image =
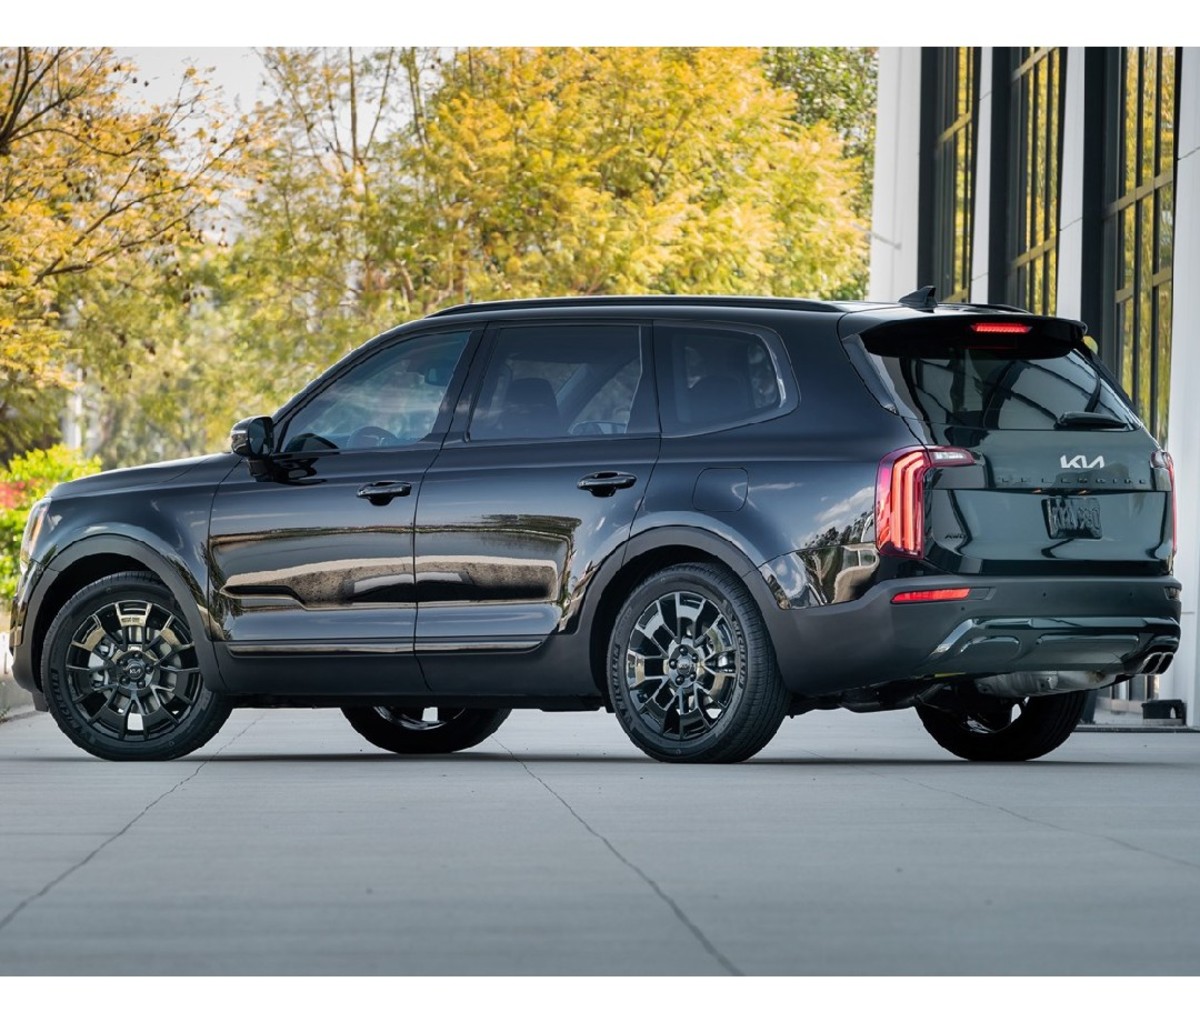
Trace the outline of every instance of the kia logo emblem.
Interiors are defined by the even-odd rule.
[[[1103,456],[1098,456],[1089,462],[1084,454],[1078,454],[1070,458],[1065,455],[1060,456],[1060,464],[1063,469],[1084,469],[1105,468],[1105,461]]]

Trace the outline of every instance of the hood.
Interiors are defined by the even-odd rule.
[[[152,490],[188,476],[192,482],[210,474],[216,479],[224,476],[240,459],[230,453],[219,453],[107,471],[60,484],[51,491],[50,498],[55,499],[82,497],[135,489]]]

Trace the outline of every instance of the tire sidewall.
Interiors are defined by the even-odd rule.
[[[373,707],[342,707],[343,715],[359,735],[378,748],[401,755],[433,755],[461,751],[478,745],[492,735],[508,717],[511,711],[507,709],[464,709],[460,715],[438,727],[425,730],[409,728],[386,719]]]
[[[925,728],[938,744],[955,755],[968,760],[1000,762],[1019,762],[1039,758],[1062,745],[1072,733],[1082,713],[1086,690],[1030,698],[1017,719],[1008,726],[993,732],[975,731],[954,715],[931,709],[919,710],[919,716]]]
[[[635,589],[618,615],[610,638],[607,662],[607,677],[610,700],[621,725],[635,745],[656,758],[680,761],[713,759],[715,751],[725,746],[731,733],[743,726],[749,707],[748,690],[753,674],[752,651],[747,626],[748,610],[744,603],[749,597],[734,591],[732,595],[717,588],[706,576],[691,568],[676,568],[660,572]],[[696,592],[717,606],[732,628],[740,665],[732,702],[711,731],[698,738],[683,740],[672,740],[652,731],[634,705],[625,677],[628,642],[634,624],[652,602],[672,592]]]
[[[122,599],[146,599],[174,613],[193,632],[191,624],[168,588],[152,577],[129,574],[102,579],[84,588],[67,600],[54,619],[47,633],[41,661],[41,678],[50,711],[62,731],[79,747],[101,758],[152,760],[177,758],[201,746],[214,735],[229,714],[230,707],[226,700],[205,685],[203,679],[195,702],[182,723],[165,734],[149,740],[122,741],[97,732],[78,714],[72,702],[65,666],[66,654],[75,632],[83,621],[98,609]],[[191,639],[194,644],[198,638],[192,633]]]

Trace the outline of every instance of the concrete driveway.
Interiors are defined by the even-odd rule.
[[[405,759],[370,748],[334,711],[240,711],[208,747],[180,762],[143,765],[104,763],[75,750],[44,713],[0,725],[0,974],[1187,974],[1200,970],[1200,735],[1080,733],[1042,762],[1020,765],[976,765],[954,760],[927,737],[913,714],[816,713],[786,722],[777,739],[752,762],[734,767],[663,766],[638,754],[609,715],[518,712],[479,749],[442,758]]]

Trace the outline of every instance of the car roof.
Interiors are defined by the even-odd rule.
[[[544,316],[570,310],[589,310],[607,315],[669,315],[689,311],[716,310],[755,310],[774,313],[800,313],[837,318],[853,313],[855,321],[864,322],[863,317],[880,321],[934,315],[1033,316],[1028,310],[1009,305],[960,302],[937,303],[930,292],[927,304],[915,301],[916,297],[926,298],[923,291],[891,302],[856,300],[830,300],[769,296],[664,294],[573,296],[470,302],[439,310],[424,317],[424,321],[443,318],[472,319],[496,316],[503,318],[525,315]]]
[[[751,308],[808,312],[822,312],[839,315],[861,307],[865,303],[765,296],[679,295],[648,294],[642,295],[569,296],[477,302],[456,305],[430,314],[426,319],[451,316],[480,315],[514,311],[523,312],[579,308],[589,308],[598,310],[662,308],[676,309],[692,307]]]

